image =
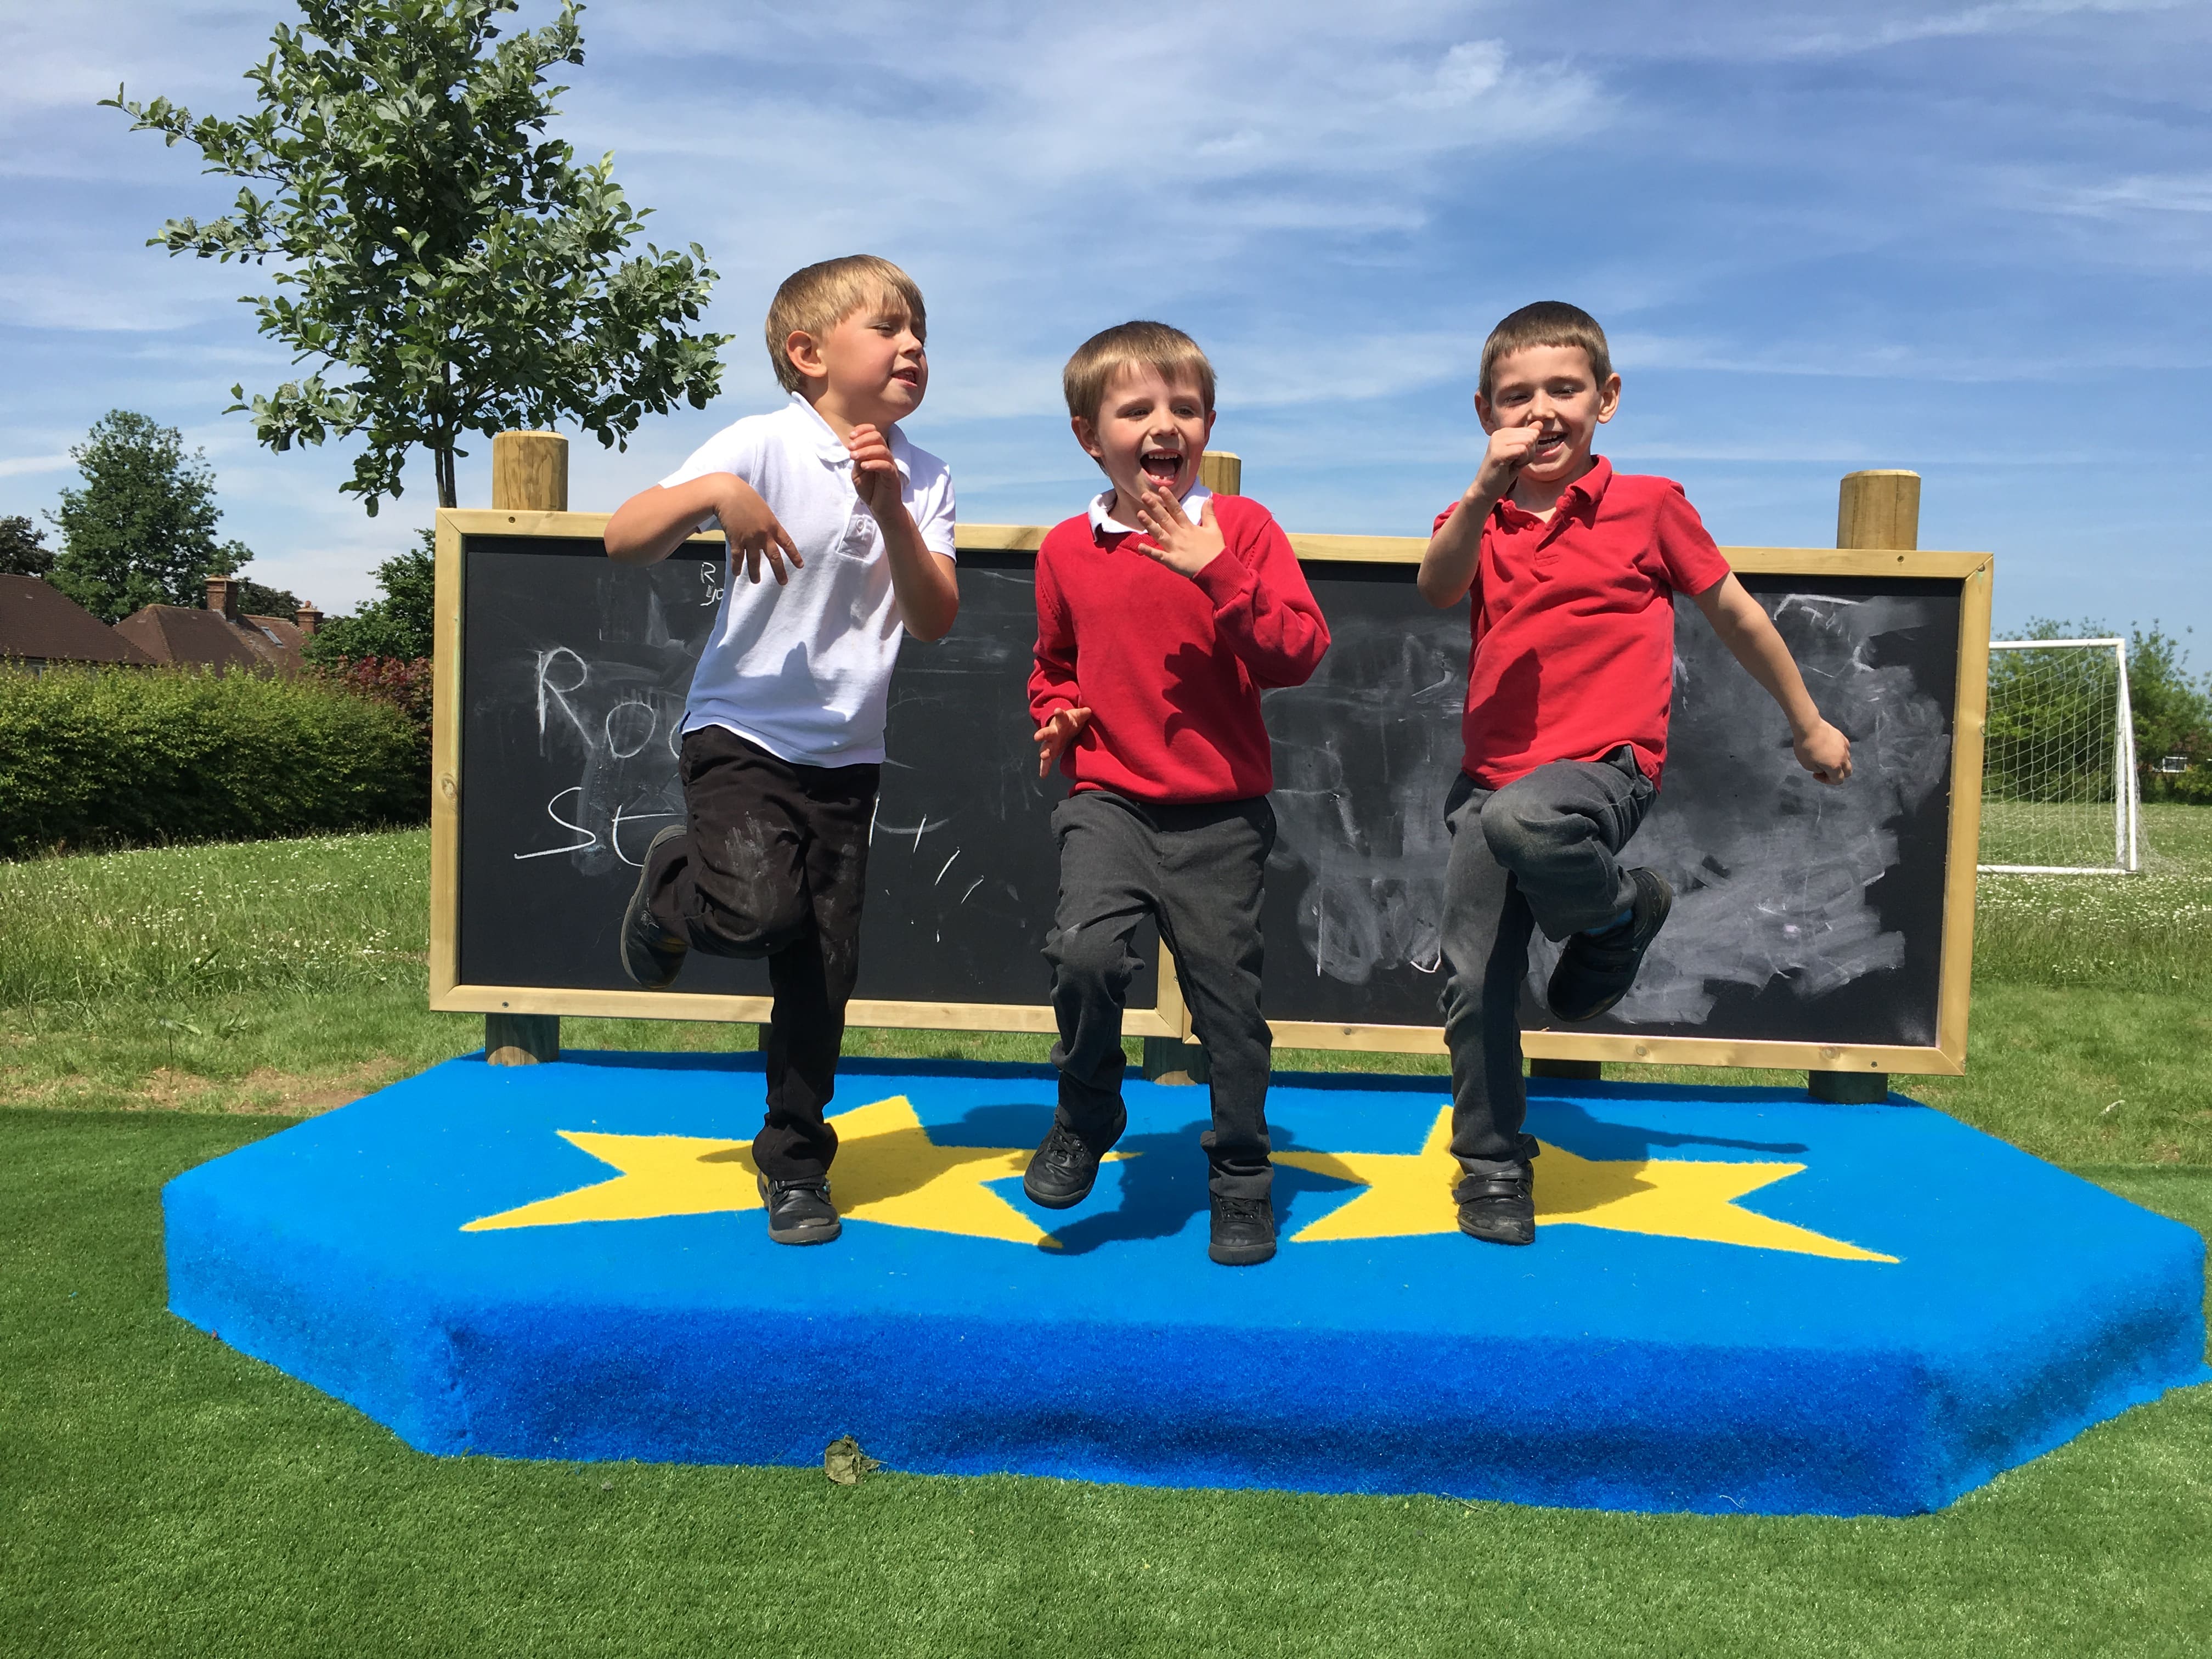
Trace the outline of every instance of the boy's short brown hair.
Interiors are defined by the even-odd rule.
[[[790,333],[801,331],[819,339],[863,307],[883,301],[890,308],[902,308],[917,337],[926,339],[926,313],[921,294],[912,278],[895,264],[876,256],[854,255],[817,263],[792,274],[780,285],[766,316],[765,332],[767,345],[778,383],[788,392],[804,392],[805,382],[784,347]]]
[[[1132,365],[1151,367],[1171,384],[1184,378],[1196,380],[1206,411],[1213,411],[1216,383],[1212,368],[1204,351],[1183,331],[1159,322],[1134,320],[1102,331],[1083,343],[1067,362],[1063,373],[1064,392],[1070,416],[1096,422],[1108,386],[1119,369]]]
[[[1486,399],[1492,395],[1494,365],[1500,357],[1532,346],[1577,347],[1584,351],[1597,384],[1602,386],[1613,374],[1607,340],[1601,327],[1588,313],[1571,304],[1557,301],[1535,302],[1523,307],[1505,317],[1494,327],[1483,347],[1477,392]]]

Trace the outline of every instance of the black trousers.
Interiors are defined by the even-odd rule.
[[[842,1046],[845,1011],[857,978],[860,925],[866,888],[868,838],[881,769],[872,763],[825,769],[788,763],[724,728],[708,726],[685,735],[679,760],[689,831],[655,852],[647,878],[654,918],[697,951],[720,956],[768,959],[774,1000],[765,1044],[767,1120],[752,1148],[756,1164],[772,1179],[792,1182],[821,1179],[835,1155],[837,1135],[824,1121]]]
[[[1273,1180],[1265,1105],[1271,1066],[1272,1036],[1261,1009],[1261,908],[1265,865],[1275,839],[1275,817],[1265,798],[1206,805],[1153,805],[1099,789],[1070,795],[1052,816],[1060,854],[1060,896],[1044,953],[1054,967],[1052,996],[1060,1035],[1050,1058],[1060,1072],[1058,1120],[1097,1146],[1117,1126],[1125,1058],[1120,1042],[1127,987],[1142,963],[1130,943],[1142,921],[1152,917],[1172,956],[1196,1036],[1208,1054],[1213,1127],[1202,1137],[1213,1193],[1266,1200]]]
[[[1500,790],[1486,790],[1462,772],[1447,798],[1446,819],[1450,838],[1441,938],[1447,979],[1440,999],[1453,1074],[1453,1154],[1469,1174],[1490,1174],[1534,1158],[1538,1144],[1522,1131],[1527,1109],[1518,1006],[1534,927],[1554,941],[1607,922],[1632,905],[1636,888],[1615,857],[1647,813],[1656,792],[1625,746],[1602,761],[1547,763]]]

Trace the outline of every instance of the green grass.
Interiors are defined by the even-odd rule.
[[[1637,1516],[1418,1500],[1152,1491],[1030,1480],[878,1476],[848,1492],[807,1471],[521,1463],[419,1457],[354,1412],[179,1323],[163,1312],[157,1190],[171,1174],[481,1042],[481,1019],[424,1011],[427,836],[416,831],[0,866],[0,1652],[34,1654],[2177,1654],[2193,1650],[2212,1583],[2212,1390],[2196,1389],[2126,1414],[1934,1516],[1902,1521]],[[2152,807],[2148,877],[1982,879],[1970,1074],[1900,1087],[2152,1207],[2212,1231],[2212,1110],[2197,1058],[2208,1048],[2212,811]],[[752,1027],[565,1020],[573,1047],[749,1048]],[[1042,1059],[1042,1038],[854,1031],[850,1052]],[[1437,1070],[1440,1061],[1282,1052],[1279,1064]]]
[[[94,1109],[307,1110],[337,1103],[481,1043],[479,1017],[431,1014],[424,1008],[428,832],[420,830],[0,864],[6,947],[0,954],[0,1101]],[[2212,1164],[2212,1107],[2197,1084],[2197,1056],[2212,1048],[2212,810],[2176,805],[2147,809],[2153,868],[2142,877],[1982,878],[1978,918],[1977,986],[1966,1078],[1900,1079],[1900,1088],[2057,1162]],[[567,1019],[562,1041],[575,1048],[712,1049],[753,1046],[753,1026]],[[854,1030],[851,1054],[1042,1060],[1048,1045],[1042,1037]],[[1281,1050],[1280,1068],[1442,1072],[1442,1058]],[[1621,1066],[1607,1074],[1686,1081],[1711,1073]],[[1802,1073],[1745,1073],[1742,1080],[1797,1083]]]
[[[47,1656],[356,1654],[906,1656],[1087,1655],[2177,1655],[2197,1650],[2212,1574],[2212,1390],[2191,1390],[2126,1414],[1934,1516],[1899,1521],[1647,1516],[1421,1500],[1155,1491],[1015,1478],[951,1480],[884,1474],[847,1491],[808,1471],[511,1462],[418,1456],[350,1410],[163,1314],[157,1190],[166,1177],[280,1126],[272,1120],[200,1113],[0,1111],[0,1650]],[[2128,1171],[2102,1177],[2139,1200],[2212,1225],[2212,1177],[2193,1171]]]

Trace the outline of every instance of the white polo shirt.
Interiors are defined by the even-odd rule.
[[[794,393],[785,410],[739,420],[711,438],[660,483],[669,488],[718,471],[735,474],[759,493],[789,534],[805,562],[780,587],[764,562],[759,585],[746,580],[741,559],[730,558],[715,628],[697,665],[688,700],[684,731],[719,725],[793,763],[827,767],[883,762],[888,685],[902,638],[881,529],[853,489],[851,457],[842,441],[805,398]],[[906,505],[928,550],[954,557],[955,501],[949,471],[939,459],[914,446],[893,426],[887,434]]]

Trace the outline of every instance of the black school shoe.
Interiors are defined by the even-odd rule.
[[[1209,1258],[1217,1264],[1231,1266],[1258,1265],[1273,1258],[1277,1250],[1275,1222],[1271,1200],[1211,1195]]]
[[[635,887],[624,911],[620,931],[621,960],[626,976],[642,988],[656,990],[666,988],[675,979],[689,951],[686,941],[665,929],[650,910],[648,885],[655,849],[665,842],[686,833],[683,825],[669,825],[655,835],[647,847]]]
[[[1466,1175],[1455,1190],[1459,1229],[1471,1237],[1503,1244],[1528,1245],[1534,1243],[1533,1169],[1525,1163],[1486,1176]]]
[[[1056,1120],[1027,1166],[1024,1178],[1024,1193],[1034,1203],[1048,1209],[1066,1209],[1080,1203],[1091,1192],[1103,1156],[1112,1148],[1127,1126],[1126,1109],[1120,1110],[1110,1132],[1095,1146],[1081,1134],[1064,1127]]]
[[[797,1245],[820,1243],[836,1240],[842,1234],[842,1222],[830,1200],[828,1180],[786,1183],[757,1174],[757,1187],[767,1211],[769,1237],[777,1243]]]
[[[1570,1022],[1587,1021],[1609,1011],[1632,989],[1643,958],[1669,914],[1673,896],[1670,885],[1653,870],[1639,867],[1628,872],[1637,890],[1628,921],[1599,935],[1578,933],[1571,938],[1547,983],[1547,1003],[1557,1018]]]

